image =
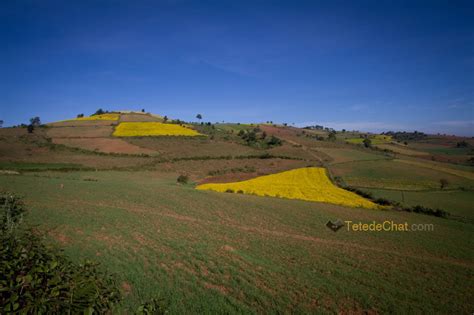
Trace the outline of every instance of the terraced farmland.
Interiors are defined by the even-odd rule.
[[[336,140],[328,140],[326,131],[315,131],[283,126],[240,124],[174,124],[162,122],[159,115],[120,112],[118,120],[71,120],[48,124],[46,128],[38,127],[32,135],[24,128],[0,128],[0,189],[21,194],[32,213],[25,219],[45,234],[47,242],[65,249],[67,256],[77,261],[87,258],[102,263],[102,267],[116,275],[124,297],[116,312],[133,314],[139,304],[157,298],[170,314],[197,313],[411,313],[466,313],[472,309],[472,288],[467,281],[474,269],[472,256],[474,184],[473,167],[466,164],[443,163],[417,157],[344,143],[344,137],[356,138],[358,133],[338,133]],[[433,224],[434,231],[414,233],[355,233],[342,228],[337,234],[325,227],[327,222],[336,219],[366,222],[390,220],[398,223]],[[395,210],[388,206],[380,208],[369,200],[336,186],[327,176],[326,169],[337,184],[345,184],[407,206],[440,207],[450,213],[447,219]],[[246,133],[258,130],[281,140],[281,146],[262,148],[250,145],[237,134],[242,130]],[[128,124],[127,136],[112,135]],[[177,178],[184,176],[189,182],[177,184]],[[439,296],[449,297],[449,306]]]

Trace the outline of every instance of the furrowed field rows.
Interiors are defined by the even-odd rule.
[[[73,258],[86,257],[95,259],[120,275],[119,279],[130,290],[124,310],[132,309],[140,300],[155,296],[167,301],[167,309],[172,313],[203,310],[236,312],[246,310],[298,310],[304,313],[342,310],[347,306],[347,293],[351,296],[351,305],[380,312],[392,309],[427,311],[444,308],[433,295],[455,293],[456,309],[463,311],[462,305],[469,305],[465,292],[469,289],[459,281],[474,269],[473,261],[467,251],[469,244],[465,242],[451,243],[455,239],[469,239],[473,233],[470,226],[460,222],[414,214],[341,207],[329,204],[234,194],[211,194],[176,184],[173,175],[148,172],[87,172],[55,173],[52,178],[29,175],[0,176],[0,187],[8,187],[26,195],[26,203],[33,210],[30,219],[40,224],[52,240],[62,245]],[[329,218],[358,219],[365,222],[388,220],[435,224],[435,231],[430,233],[351,233],[345,230],[335,233],[326,228],[325,224]],[[403,306],[398,303],[400,296],[408,302]],[[410,298],[414,289],[419,293],[416,299]],[[388,285],[403,281],[404,287]],[[77,178],[93,178],[97,181],[84,181]],[[344,292],[338,291],[342,284],[346,288]]]

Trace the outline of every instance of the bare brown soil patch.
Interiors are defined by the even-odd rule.
[[[77,127],[97,126],[110,126],[117,125],[119,121],[103,120],[72,120],[68,120],[70,121],[65,121],[55,122],[47,124],[48,126],[55,127],[72,127],[79,126]]]
[[[246,162],[243,167],[237,167],[225,166],[220,169],[216,167],[215,171],[221,171],[223,174],[208,176],[198,181],[199,184],[210,183],[222,183],[240,181],[251,179],[259,176],[266,175],[308,166],[308,161],[300,161],[280,159],[254,159]],[[250,166],[255,168],[254,172],[239,171],[239,169],[245,170],[245,168]],[[215,163],[214,166],[218,166]]]
[[[89,138],[106,137],[111,136],[113,130],[113,126],[77,126],[73,127],[58,127],[48,128],[47,135],[52,138]]]
[[[217,156],[240,155],[261,154],[262,152],[256,149],[236,143],[225,141],[211,140],[207,138],[178,137],[169,137],[163,136],[161,137],[133,137],[125,139],[127,142],[152,150],[157,151],[162,155],[171,158],[181,158],[199,156]]]
[[[71,240],[70,237],[69,237],[60,231],[54,230],[52,230],[48,232],[48,235],[58,242],[62,245],[64,245],[69,244]]]
[[[16,137],[24,135],[27,135],[28,133],[26,128],[0,128],[0,137]]]
[[[232,252],[236,250],[231,246],[229,245],[225,245],[221,247],[224,251],[228,251]]]
[[[324,141],[318,141],[314,138],[315,134],[313,132],[292,127],[277,127],[269,125],[262,125],[259,127],[269,135],[273,135],[279,138],[284,140],[293,145],[298,145],[305,146],[309,148],[314,147],[340,147],[341,145],[334,142]],[[306,137],[310,135],[312,137]]]
[[[229,293],[230,290],[224,286],[220,285],[213,284],[211,283],[205,282],[204,285],[207,289],[213,289],[219,291],[220,293],[225,295]]]
[[[124,282],[121,284],[121,288],[124,294],[124,295],[128,295],[132,292],[132,288],[131,284],[128,283],[128,282]]]
[[[156,153],[155,151],[137,146],[129,143],[121,139],[117,138],[54,138],[53,143],[57,144],[61,144],[72,147],[75,147],[88,150],[95,151],[110,153],[139,154],[152,154]]]

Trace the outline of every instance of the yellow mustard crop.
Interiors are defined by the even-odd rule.
[[[355,207],[359,207],[371,209],[379,209],[378,205],[356,194],[335,186],[329,179],[324,168],[310,167],[308,168],[302,168],[259,177],[245,181],[228,183],[210,183],[197,186],[196,188],[200,190],[212,190],[220,192],[239,192],[261,196],[267,196],[330,203],[344,206]]]
[[[119,119],[120,115],[121,114],[112,113],[108,113],[110,114],[103,114],[90,116],[84,117],[75,118],[74,120],[83,121],[103,120],[111,120],[115,121]]]
[[[121,122],[115,129],[113,135],[119,137],[142,136],[199,136],[202,135],[195,130],[190,128],[181,126],[176,124],[168,124],[157,122]]]

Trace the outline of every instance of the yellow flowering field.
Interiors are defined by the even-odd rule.
[[[140,136],[198,136],[202,135],[195,130],[175,124],[168,124],[157,122],[121,122],[115,129],[113,135],[121,137]]]
[[[377,135],[370,136],[369,139],[370,139],[372,144],[375,145],[390,143],[392,140],[392,136],[388,135],[375,134]],[[365,138],[351,138],[345,139],[346,142],[354,144],[362,144],[364,139]]]
[[[310,201],[323,202],[352,207],[359,207],[371,209],[379,209],[378,205],[354,193],[345,190],[334,185],[329,179],[324,168],[312,167],[307,168],[302,168],[259,177],[245,181],[229,183],[210,183],[197,186],[198,190],[212,190],[220,192],[241,192],[247,194],[252,194],[262,196],[268,196],[292,199],[298,199]]]
[[[83,121],[100,120],[113,120],[115,121],[119,119],[120,115],[121,114],[113,113],[109,113],[105,114],[95,115],[92,116],[82,117],[74,119],[75,120]]]

